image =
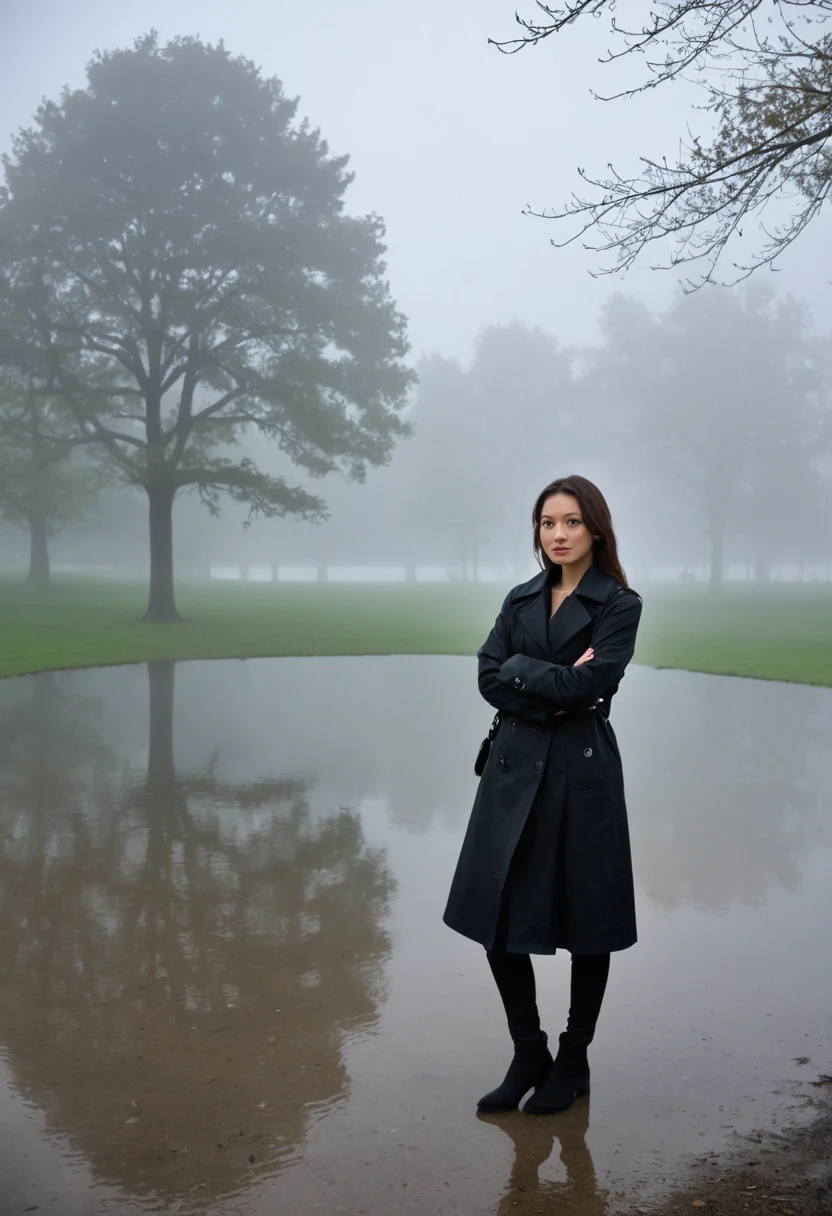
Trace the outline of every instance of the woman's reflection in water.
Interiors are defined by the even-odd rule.
[[[478,1120],[498,1128],[511,1138],[514,1148],[514,1157],[507,1187],[494,1211],[494,1216],[519,1216],[557,1212],[559,1216],[605,1216],[608,1210],[605,1196],[598,1186],[592,1157],[586,1142],[590,1102],[589,1096],[577,1100],[569,1110],[558,1115],[534,1118],[514,1112],[499,1114],[476,1113]],[[556,1181],[540,1178],[540,1170],[553,1154],[556,1144],[566,1177]]]

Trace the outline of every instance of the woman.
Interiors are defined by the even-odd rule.
[[[488,638],[478,652],[480,692],[500,716],[466,832],[443,919],[454,930],[484,945],[506,1014],[515,1054],[502,1084],[478,1101],[482,1111],[514,1110],[530,1088],[536,1090],[522,1109],[540,1114],[563,1110],[589,1089],[588,1046],[592,1040],[607,981],[611,952],[629,947],[637,941],[632,870],[620,756],[609,718],[611,700],[633,653],[642,604],[639,596],[626,585],[607,502],[594,483],[575,475],[551,482],[538,497],[533,510],[534,550],[542,572],[510,592]],[[572,953],[569,1018],[554,1061],[539,1019],[531,954],[554,954],[559,947]]]

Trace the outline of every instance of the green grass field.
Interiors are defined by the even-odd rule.
[[[51,591],[40,595],[10,577],[0,579],[0,677],[51,669],[143,661],[152,658],[197,659],[278,655],[420,653],[473,654],[493,623],[505,589],[497,585],[423,584],[283,584],[182,581],[177,592],[179,610],[189,619],[178,626],[140,623],[147,593],[144,583],[58,576]],[[645,603],[636,661],[647,665],[832,686],[832,586],[811,584],[803,586],[732,586],[715,595],[702,588],[642,587]]]

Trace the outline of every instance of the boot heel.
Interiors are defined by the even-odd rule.
[[[523,1107],[524,1112],[531,1114],[550,1114],[567,1109],[576,1098],[589,1093],[590,1079],[585,1046],[570,1043],[564,1034],[560,1038],[560,1047],[552,1067],[544,1083],[536,1088],[535,1092]]]

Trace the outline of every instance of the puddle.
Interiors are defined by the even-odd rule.
[[[62,1216],[131,1212],[289,1213],[531,1213],[544,1201],[587,1216],[627,1209],[675,1187],[690,1157],[753,1146],[758,1130],[810,1118],[811,1082],[830,1068],[832,990],[827,941],[832,912],[832,691],[633,667],[612,710],[624,758],[637,889],[640,942],[614,959],[593,1053],[593,1096],[559,1117],[477,1116],[476,1098],[500,1080],[511,1055],[499,1004],[481,948],[448,931],[440,917],[476,785],[471,762],[492,715],[477,694],[473,659],[408,656],[169,663],[25,677],[0,686],[0,1211],[60,1210]],[[556,1036],[568,1003],[569,957],[536,959],[542,1022]]]

